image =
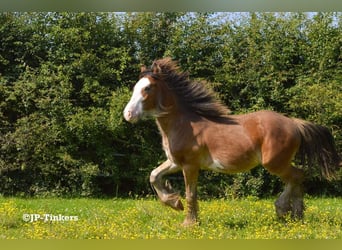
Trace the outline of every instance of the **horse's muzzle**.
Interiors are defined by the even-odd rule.
[[[124,115],[125,120],[131,123],[135,123],[139,120],[140,116],[138,113],[139,112],[135,112],[131,110],[127,110],[125,109],[123,113]]]

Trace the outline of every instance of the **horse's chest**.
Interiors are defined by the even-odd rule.
[[[196,151],[198,151],[198,146],[190,140],[180,140],[182,141],[171,140],[168,138],[163,138],[163,147],[166,155],[168,159],[177,164],[181,165],[185,164],[189,161],[191,161],[195,160],[197,154]]]
[[[179,143],[174,142],[168,138],[164,138],[163,141],[163,148],[168,159],[172,160],[171,161],[176,163],[179,162],[180,154],[181,156],[181,151],[182,151],[180,146]]]

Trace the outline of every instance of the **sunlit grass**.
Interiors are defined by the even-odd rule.
[[[290,221],[282,222],[276,219],[273,203],[273,199],[260,200],[253,198],[247,198],[239,200],[222,200],[200,201],[200,224],[187,229],[181,226],[184,216],[184,212],[177,212],[161,205],[159,201],[148,199],[137,200],[129,199],[34,199],[0,198],[0,239],[146,239],[341,239],[342,211],[341,207],[342,203],[342,198],[306,198],[306,211],[304,221]],[[78,216],[78,221],[46,221],[25,222],[22,218],[24,214],[46,214],[70,216]]]

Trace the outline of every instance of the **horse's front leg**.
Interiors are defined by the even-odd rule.
[[[187,215],[183,223],[184,226],[190,226],[195,224],[198,223],[198,211],[197,190],[197,184],[199,172],[199,170],[190,166],[188,166],[183,168],[183,172],[185,184],[186,193],[187,209]]]
[[[164,182],[163,179],[164,176],[170,174],[177,172],[181,170],[181,168],[176,165],[169,160],[167,160],[164,162],[158,167],[151,172],[150,178],[150,182],[156,191],[158,196],[160,199],[162,203],[171,207],[176,210],[184,210],[183,204],[182,203],[180,199],[179,193],[174,191],[169,182]]]

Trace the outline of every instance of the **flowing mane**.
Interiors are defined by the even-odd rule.
[[[165,83],[170,90],[174,93],[177,99],[185,109],[208,119],[222,118],[227,116],[230,112],[230,110],[218,100],[215,97],[214,93],[206,88],[202,82],[194,82],[189,79],[188,73],[180,71],[177,63],[168,58],[165,58],[154,61],[151,68],[143,70],[140,76],[141,77],[148,75]]]

